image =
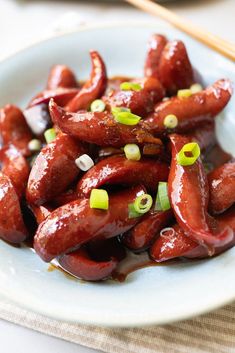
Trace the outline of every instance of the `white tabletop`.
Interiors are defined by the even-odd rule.
[[[136,20],[149,20],[150,16],[121,3],[114,4],[108,1],[99,5],[99,2],[79,1],[23,0],[0,0],[0,57],[6,56],[29,43],[36,38],[40,38],[50,31],[54,30],[64,22],[63,19],[70,18],[70,22],[81,24],[86,23],[116,20],[123,20],[127,19]],[[235,42],[234,22],[235,4],[235,0],[190,0],[182,2],[176,1],[168,5],[168,7],[202,27],[223,37]],[[97,351],[44,335],[28,329],[0,320],[0,333],[1,351],[11,353],[55,353],[93,353]]]

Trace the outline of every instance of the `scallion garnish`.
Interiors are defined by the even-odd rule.
[[[143,214],[147,213],[150,209],[152,205],[153,201],[151,195],[147,194],[144,194],[136,198],[133,205],[134,205],[134,209],[137,213],[142,214]]]
[[[168,183],[166,182],[159,182],[158,186],[158,190],[157,195],[155,206],[155,210],[161,211],[165,211],[171,208],[171,207],[168,195]]]
[[[133,204],[129,204],[128,207],[129,214],[128,216],[130,219],[133,218],[141,217],[143,215],[135,211],[134,204],[132,203]]]
[[[102,189],[94,189],[91,191],[90,200],[90,208],[100,209],[104,210],[108,210],[109,206],[109,197],[107,191]]]
[[[83,171],[87,171],[94,166],[94,163],[92,159],[89,155],[85,154],[82,155],[75,160],[75,163],[79,169]]]
[[[142,89],[141,85],[137,83],[129,82],[124,82],[120,84],[120,89],[126,91],[126,90],[139,91]]]
[[[40,151],[42,147],[41,141],[37,139],[33,139],[28,143],[28,147],[30,151]]]
[[[194,83],[196,84],[191,85],[190,89],[192,93],[193,94],[197,93],[201,91],[202,91],[203,87],[198,83]]]
[[[96,100],[94,100],[91,104],[90,108],[91,112],[102,112],[104,111],[106,106],[104,102],[102,100],[98,99]]]
[[[192,94],[192,93],[191,89],[180,89],[182,90],[178,90],[177,95],[179,98],[187,98],[191,96]]]
[[[137,161],[139,161],[141,159],[141,155],[140,150],[138,145],[134,144],[127,144],[126,146],[125,144],[124,151],[125,155],[128,160]]]
[[[184,145],[180,151],[176,156],[178,164],[179,164],[183,166],[188,166],[192,165],[196,162],[200,155],[200,148],[197,142],[192,142]]]
[[[54,128],[50,128],[52,129],[49,129],[44,132],[44,136],[47,143],[48,144],[53,141],[56,137],[56,132]]]
[[[114,117],[117,122],[126,125],[137,125],[141,119],[141,117],[137,115],[131,113],[131,111],[123,111],[123,108],[119,108],[115,107],[113,108],[112,109],[112,113]],[[119,110],[120,109],[122,110]]]
[[[176,116],[174,114],[170,114],[166,116],[164,120],[164,126],[167,128],[171,129],[175,128],[178,124],[178,120]]]

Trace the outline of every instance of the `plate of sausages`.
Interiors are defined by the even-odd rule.
[[[92,27],[51,38],[31,46],[0,63],[0,82],[2,89],[0,97],[0,158],[1,162],[0,183],[0,294],[24,307],[58,319],[69,321],[108,326],[136,326],[165,323],[191,317],[224,305],[235,298],[234,270],[235,266],[235,187],[234,108],[233,85],[235,70],[233,63],[174,29],[154,24],[117,24]]]

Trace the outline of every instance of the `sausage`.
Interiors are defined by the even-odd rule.
[[[26,227],[25,227],[21,212],[19,200],[15,190],[9,178],[5,174],[0,173],[0,238],[11,243],[19,243],[25,240],[28,234]]]
[[[165,36],[158,34],[153,34],[150,38],[148,44],[147,56],[146,57],[144,69],[144,73],[145,77],[150,77],[159,78],[159,64],[162,53],[164,48],[167,43],[167,40]]]
[[[181,132],[186,132],[191,130],[213,120],[213,118],[223,110],[231,98],[233,90],[231,81],[223,79],[217,81],[211,86],[200,92],[194,94],[186,98],[174,97],[164,102],[157,104],[154,112],[149,115],[142,123],[142,128],[146,128],[154,134],[160,134],[168,132],[164,124],[165,117],[170,114],[174,114],[178,120],[178,124],[174,131]]]
[[[169,168],[166,163],[151,159],[143,158],[139,161],[131,161],[122,156],[111,156],[100,161],[83,176],[78,183],[77,187],[77,191],[80,197],[88,197],[93,188],[99,188],[103,185],[108,184],[114,184],[135,185],[143,182],[146,189],[155,192],[157,189],[158,182],[167,180],[169,172]]]
[[[75,97],[66,105],[66,110],[70,112],[75,112],[84,109],[88,109],[91,103],[96,99],[101,97],[105,91],[107,83],[107,77],[105,65],[101,57],[98,52],[94,51],[90,51],[90,53],[92,64],[92,69],[91,73],[90,78],[85,84]]]
[[[25,157],[31,154],[28,148],[28,143],[32,138],[32,134],[27,124],[24,116],[21,110],[15,106],[9,104],[0,110],[0,134],[2,138],[3,144],[4,146],[10,143],[14,145]]]
[[[34,247],[39,256],[45,261],[48,262],[54,258],[67,252],[75,249],[93,239],[102,238],[110,238],[123,233],[127,231],[137,223],[140,218],[129,218],[128,204],[133,203],[138,196],[145,193],[145,189],[141,186],[137,186],[133,188],[109,196],[109,208],[107,211],[90,208],[88,199],[74,201],[63,206],[55,210],[44,222],[40,224],[34,239]]]
[[[47,83],[47,90],[53,90],[59,87],[66,88],[77,88],[78,86],[76,78],[74,74],[70,68],[68,66],[64,65],[54,65],[50,71]]]
[[[62,192],[66,190],[69,185],[75,180],[79,173],[79,170],[75,163],[75,159],[84,153],[85,149],[81,143],[73,139],[72,137],[65,134],[60,134],[56,139],[44,147],[38,155],[32,168],[29,176],[26,194],[27,199],[30,204],[42,205],[42,204],[51,200]]]

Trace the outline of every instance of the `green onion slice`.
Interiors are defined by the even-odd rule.
[[[158,186],[158,190],[157,195],[155,206],[155,210],[161,211],[165,211],[170,209],[171,207],[168,195],[168,183],[166,182],[159,182]]]
[[[130,112],[131,114],[131,110],[129,108],[125,107],[112,107],[111,110],[113,115],[123,112]]]
[[[166,116],[164,120],[164,126],[167,128],[172,129],[176,127],[177,127],[178,123],[178,121],[177,117],[173,114],[170,114]]]
[[[133,204],[129,204],[128,207],[129,215],[127,216],[131,219],[132,218],[136,218],[141,216],[143,215],[137,212],[136,211],[134,207],[134,204],[132,203]]]
[[[144,214],[147,213],[150,209],[152,205],[153,201],[151,195],[147,194],[144,194],[136,198],[133,205],[136,212],[140,214]]]
[[[141,85],[137,83],[128,82],[124,82],[120,84],[120,89],[125,91],[127,90],[140,91],[142,89]]]
[[[126,146],[125,144],[124,151],[125,155],[128,160],[137,161],[139,161],[141,159],[141,155],[140,150],[138,145],[134,144],[127,144]]]
[[[107,191],[102,189],[94,189],[91,191],[90,200],[90,208],[106,210],[108,210],[109,206],[109,197]]]
[[[44,132],[44,136],[46,141],[48,144],[53,141],[56,137],[56,132],[54,128],[50,128],[52,129],[49,129]]]
[[[200,155],[200,149],[199,145],[195,142],[191,142],[193,143],[189,143],[185,144],[176,157],[177,159],[178,164],[182,165],[183,166],[188,166],[192,165],[196,162]]]
[[[115,113],[115,112],[112,108],[112,113],[114,117],[117,122],[126,125],[137,125],[141,119],[141,117],[137,115],[130,113],[132,112],[127,112],[127,111]]]
[[[191,89],[180,89],[182,90],[178,90],[177,95],[179,98],[187,98],[191,96],[192,94],[192,93]]]
[[[33,139],[28,143],[28,147],[30,151],[40,151],[42,147],[41,141],[37,139]]]
[[[90,108],[91,112],[102,112],[104,111],[106,106],[104,102],[102,100],[98,99],[96,100],[94,100],[91,104]]]

